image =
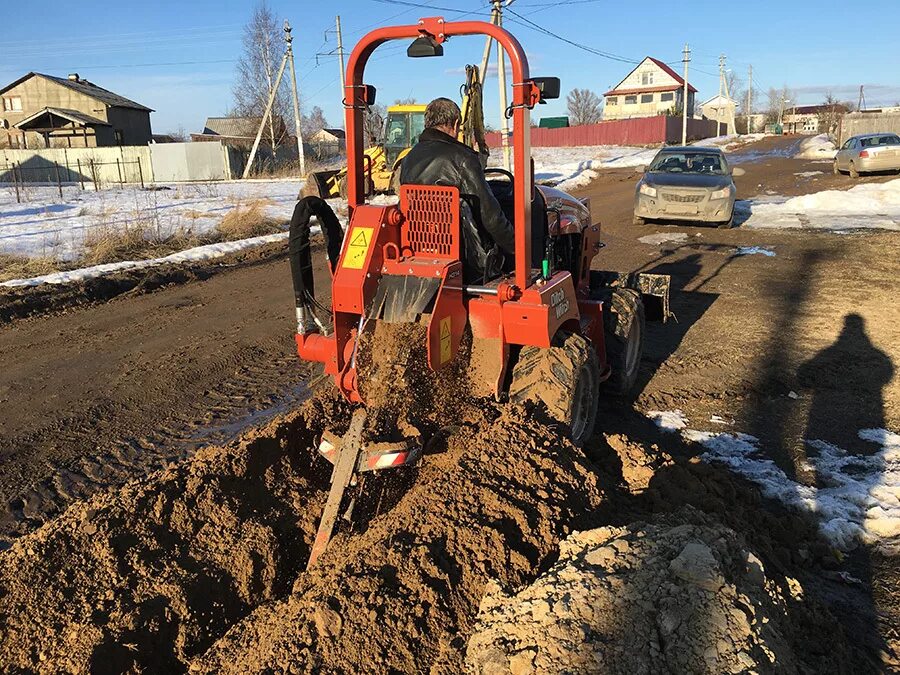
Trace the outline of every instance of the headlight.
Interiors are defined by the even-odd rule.
[[[712,192],[709,199],[715,200],[728,198],[730,195],[730,187],[726,187],[719,190]]]
[[[656,188],[646,184],[642,183],[639,188],[639,192],[650,197],[657,197],[657,192]]]

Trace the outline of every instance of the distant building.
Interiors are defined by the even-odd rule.
[[[220,141],[230,146],[250,148],[254,141],[261,121],[261,117],[209,117],[201,134],[191,133],[191,140],[195,142],[212,141]],[[286,127],[280,117],[274,116],[274,131],[277,144],[284,144],[290,141],[286,134]],[[271,146],[271,132],[268,124],[266,124],[260,143],[266,147]]]
[[[323,128],[311,134],[308,138],[304,138],[304,145],[308,145],[317,158],[323,158],[332,157],[345,151],[345,130],[333,128]]]
[[[2,109],[0,113],[0,138],[10,147],[19,148],[70,147],[95,147],[125,145],[145,145],[151,141],[150,108],[107,90],[74,74],[64,78],[31,72],[1,89]]]
[[[665,63],[657,59],[648,56],[636,67],[615,87],[604,94],[605,103],[603,114],[603,120],[611,120],[674,114],[682,109],[684,79]],[[693,116],[696,88],[688,83],[688,95],[687,110],[689,116]]]
[[[807,134],[832,133],[837,129],[841,118],[850,111],[846,105],[839,103],[827,104],[794,107],[785,110],[782,123],[783,132],[787,134]]]
[[[722,95],[718,95],[700,104],[700,108],[703,117],[715,121],[719,124],[719,135],[736,133],[736,129],[734,123],[737,106],[737,102],[729,97]]]

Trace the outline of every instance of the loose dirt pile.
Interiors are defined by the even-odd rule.
[[[533,584],[513,595],[492,587],[481,603],[478,623],[467,647],[467,665],[471,673],[605,672],[630,673],[847,672],[853,668],[830,615],[818,613],[814,604],[804,603],[804,590],[799,580],[768,577],[765,566],[740,535],[689,507],[676,514],[624,527],[607,527],[574,534],[561,543],[559,560]],[[819,649],[834,635],[833,649]]]

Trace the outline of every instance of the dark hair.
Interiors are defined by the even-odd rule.
[[[461,119],[461,112],[459,106],[453,101],[447,98],[440,97],[435,99],[428,104],[425,111],[425,128],[430,128],[440,126],[454,126],[452,125]]]

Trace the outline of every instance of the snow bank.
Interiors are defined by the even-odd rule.
[[[213,230],[227,213],[236,207],[259,201],[266,216],[286,222],[290,219],[303,180],[255,180],[163,185],[149,191],[131,185],[120,189],[82,190],[77,186],[64,187],[64,201],[60,204],[56,187],[27,186],[22,190],[24,203],[17,203],[13,189],[0,189],[0,252],[28,256],[49,256],[68,261],[77,259],[83,252],[85,236],[97,231],[112,232],[138,227],[166,236],[180,232],[191,232],[199,235]]]
[[[798,150],[793,156],[796,159],[823,160],[830,160],[834,158],[837,150],[834,144],[825,133],[802,140],[799,145]]]
[[[704,147],[719,147],[724,151],[728,152],[764,138],[767,135],[763,133],[753,133],[751,134],[733,134],[725,135],[703,139],[689,143],[693,146]]]
[[[879,545],[890,553],[900,553],[900,434],[884,429],[863,429],[858,432],[860,439],[873,443],[881,449],[869,455],[852,454],[832,444],[816,439],[807,439],[806,443],[810,450],[807,469],[815,473],[818,487],[801,484],[793,480],[772,460],[764,456],[759,439],[747,434],[700,431],[688,428],[688,421],[681,410],[651,411],[645,415],[667,431],[679,430],[685,439],[702,445],[705,450],[700,459],[724,465],[738,474],[758,484],[765,496],[776,499],[791,508],[812,513],[817,516],[822,534],[835,546],[848,551],[860,542]]]
[[[746,217],[741,227],[756,228],[801,228],[839,230],[868,229],[872,228],[900,230],[900,178],[883,183],[869,183],[858,185],[846,191],[828,190],[790,198],[767,196],[736,202],[736,208],[739,216]]]

